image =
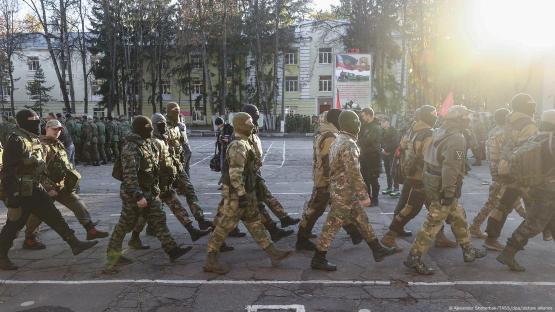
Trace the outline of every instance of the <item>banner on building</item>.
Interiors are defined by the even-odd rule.
[[[371,58],[370,54],[362,54],[345,53],[341,54],[337,54],[335,58],[334,77],[334,101],[336,107],[341,106],[341,108],[361,108],[370,107],[371,101]]]

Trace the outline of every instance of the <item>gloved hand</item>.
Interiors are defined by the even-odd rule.
[[[442,206],[449,206],[453,203],[454,199],[453,197],[449,198],[441,198],[440,202]]]
[[[238,199],[239,205],[239,207],[242,208],[248,207],[249,203],[248,199],[246,195],[241,195],[243,196],[239,196],[239,201]]]

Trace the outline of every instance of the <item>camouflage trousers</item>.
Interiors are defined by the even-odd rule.
[[[280,219],[282,219],[288,216],[280,202],[273,196],[266,184],[264,179],[258,173],[256,182],[257,186],[256,196],[257,196],[259,202],[262,202],[267,205],[274,215]]]
[[[106,143],[101,143],[99,142],[97,146],[98,151],[99,155],[99,160],[101,160],[103,162],[107,162],[108,160],[106,155],[105,144]]]
[[[502,191],[499,199],[491,212],[487,221],[486,233],[488,234],[488,238],[498,238],[501,234],[502,229],[505,223],[508,216],[512,211],[515,203],[521,199],[524,193],[518,188],[508,185],[507,184],[504,191]]]
[[[470,234],[466,218],[466,214],[463,207],[458,203],[458,199],[456,199],[448,206],[442,206],[438,200],[432,201],[428,210],[428,214],[411,247],[410,254],[421,256],[427,252],[431,246],[437,234],[442,228],[446,220],[449,219],[452,232],[455,236],[457,243],[462,246],[467,246],[471,244]]]
[[[338,203],[332,197],[331,204],[331,208],[323,227],[322,231],[319,236],[316,248],[320,251],[328,251],[336,235],[340,228],[352,222],[358,230],[366,242],[368,243],[377,238],[369,222],[365,211],[357,202],[353,202],[349,205],[345,205],[344,203]]]
[[[251,193],[247,194],[249,201],[248,207],[240,207],[237,193],[230,192],[228,187],[224,185],[223,196],[223,203],[218,210],[218,215],[214,222],[215,227],[208,242],[208,252],[218,252],[220,247],[225,241],[230,231],[237,227],[241,220],[253,238],[261,248],[266,249],[271,243],[263,225],[260,220],[260,216],[257,207],[256,193]]]
[[[475,226],[480,227],[490,215],[495,208],[499,206],[499,202],[507,188],[505,184],[499,182],[494,180],[490,186],[488,199],[482,208],[473,220],[472,225]],[[522,204],[522,202],[519,197],[514,203],[512,208],[517,211],[520,216],[524,218],[526,214],[526,210]],[[500,219],[502,215],[498,209],[495,213],[496,217],[494,218]]]
[[[181,224],[185,227],[193,223],[189,215],[174,190],[170,190],[165,192],[160,195],[160,200],[169,207],[170,210]],[[133,231],[138,233],[142,232],[147,222],[147,220],[141,215]]]
[[[314,187],[312,191],[311,197],[303,213],[301,221],[299,224],[298,233],[298,237],[304,239],[309,239],[310,236],[316,222],[322,216],[326,209],[330,201],[330,193],[328,187],[324,187],[318,188]],[[343,226],[344,230],[348,232],[352,229],[347,228],[348,224],[352,224],[350,217]]]
[[[191,183],[190,176],[184,171],[177,175],[178,176],[176,180],[174,185],[178,195],[185,195],[187,203],[191,212],[196,220],[199,221],[204,219],[204,214],[202,209],[198,203],[198,198],[195,191],[193,184]]]
[[[545,230],[555,233],[555,198],[549,198],[544,195],[545,190],[536,190],[532,189],[530,193],[530,199],[527,203],[527,216],[513,233],[511,237],[507,240],[507,245],[513,247],[518,250],[523,249],[526,245],[529,239],[534,237]]]
[[[58,196],[51,198],[60,203],[66,207],[73,212],[75,216],[78,220],[80,224],[84,226],[88,225],[92,223],[91,217],[86,206],[77,194],[73,192],[71,193],[63,191],[59,192]],[[42,222],[39,217],[34,214],[31,214],[27,221],[25,233],[27,237],[34,235],[37,233]]]
[[[420,212],[425,204],[427,207],[429,204],[422,181],[417,181],[407,180],[403,186],[400,198],[392,221],[389,227],[390,230],[399,234],[402,232],[406,224],[416,217]]]
[[[84,144],[83,147],[82,151],[83,161],[88,162],[96,162],[99,160],[98,145],[95,143],[91,143],[87,144]]]
[[[167,253],[178,246],[169,231],[166,221],[166,216],[162,208],[162,204],[160,200],[151,196],[147,196],[148,208],[139,208],[134,197],[120,191],[120,197],[122,198],[123,206],[119,220],[112,233],[107,251],[109,257],[116,255],[121,254],[123,241],[127,233],[133,230],[141,216],[145,219],[152,228],[156,236],[161,243],[163,250]]]

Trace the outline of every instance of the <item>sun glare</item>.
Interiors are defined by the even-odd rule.
[[[546,50],[555,47],[555,0],[471,0],[471,7],[470,16],[471,22],[467,30],[470,30],[472,39],[480,48],[492,49],[507,48],[511,49],[515,48],[527,50]]]

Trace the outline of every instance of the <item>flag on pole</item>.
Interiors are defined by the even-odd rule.
[[[439,116],[445,116],[450,107],[452,107],[454,104],[454,99],[453,92],[449,92],[449,93],[443,102],[440,106],[437,112]]]
[[[338,89],[336,89],[337,91],[337,98],[335,108],[337,109],[341,109],[342,107],[340,99],[340,94]]]

